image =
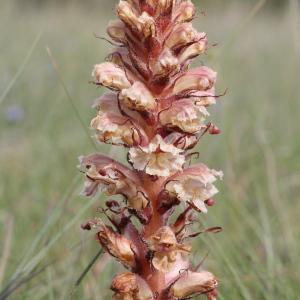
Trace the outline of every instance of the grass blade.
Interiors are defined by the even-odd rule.
[[[16,82],[22,74],[30,59],[35,49],[39,42],[42,35],[43,31],[40,31],[37,35],[32,45],[20,66],[17,72],[8,85],[0,97],[0,106],[5,99],[8,94]]]

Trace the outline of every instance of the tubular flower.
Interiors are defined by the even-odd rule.
[[[212,273],[206,271],[196,272],[189,259],[192,248],[186,239],[195,238],[203,233],[219,233],[222,227],[213,227],[200,231],[195,229],[196,220],[216,203],[213,198],[218,192],[216,181],[222,179],[223,173],[212,169],[202,164],[191,165],[193,156],[198,153],[194,148],[205,134],[215,135],[220,133],[219,128],[207,120],[210,116],[209,107],[217,103],[216,85],[217,73],[206,66],[191,68],[192,60],[207,52],[209,48],[207,35],[203,32],[198,32],[191,22],[197,13],[191,0],[120,0],[116,8],[116,13],[119,19],[108,24],[107,33],[116,47],[107,57],[106,62],[95,65],[92,74],[93,78],[92,83],[105,87],[111,91],[97,98],[93,106],[97,111],[90,124],[97,142],[110,144],[114,147],[123,147],[127,152],[127,162],[121,163],[105,155],[95,154],[80,157],[80,169],[85,179],[82,195],[89,197],[96,197],[102,192],[117,199],[109,199],[99,208],[99,212],[104,214],[110,225],[106,224],[98,218],[83,225],[83,229],[96,231],[96,238],[102,248],[130,271],[116,276],[112,281],[113,300],[183,300],[204,294],[209,300],[216,299],[218,282]],[[174,221],[173,212],[183,209]]]
[[[178,198],[181,201],[187,202],[191,204],[202,212],[207,213],[207,209],[205,203],[205,201],[209,199],[219,192],[213,183],[219,178],[222,178],[223,173],[212,170],[205,166],[206,165],[201,164],[185,169],[183,172],[176,175],[167,183],[165,187],[168,194],[172,197]]]
[[[148,146],[144,147],[135,148],[131,148],[129,152],[129,158],[133,165],[135,169],[146,172],[147,174],[155,176],[161,176],[165,177],[177,171],[181,170],[185,160],[182,150],[177,148],[171,144],[167,144],[160,135],[156,135],[154,139],[150,142]]]
[[[124,116],[120,110],[118,102],[118,98],[116,94],[112,93],[105,94],[99,99],[95,101],[94,106],[98,111],[98,115],[91,121],[91,126],[95,131],[97,139],[102,142],[106,143],[119,144],[123,144],[127,146],[132,146],[137,144],[141,144],[147,141],[147,136],[142,127],[138,123],[138,116],[136,120],[134,117],[130,118],[128,116]]]
[[[135,82],[130,88],[121,90],[120,99],[123,101],[124,105],[131,109],[139,111],[151,111],[155,109],[156,105],[155,99],[151,93],[142,82]]]
[[[162,124],[166,126],[178,128],[183,131],[189,133],[195,133],[200,131],[201,129],[206,127],[204,122],[206,118],[209,114],[205,107],[196,105],[189,100],[191,99],[185,99],[177,101],[173,105],[173,106],[166,110],[161,113],[160,118]]]
[[[188,271],[187,274],[183,274],[175,283],[170,290],[170,294],[176,299],[185,299],[189,297],[208,293],[215,289],[218,285],[218,282],[214,275],[208,272],[198,272],[200,273]]]

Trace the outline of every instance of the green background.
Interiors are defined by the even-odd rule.
[[[92,236],[80,230],[80,224],[90,217],[98,216],[96,208],[102,205],[100,200],[92,201],[78,196],[83,180],[76,168],[78,156],[95,151],[88,131],[89,121],[96,113],[90,108],[92,101],[104,91],[88,83],[93,65],[102,62],[112,48],[108,43],[94,37],[93,32],[105,37],[105,26],[113,16],[114,1],[20,1],[1,0],[0,7],[0,239],[0,299],[12,291],[11,299],[110,299],[109,285],[112,276],[122,268],[106,256],[99,260],[78,288],[74,288],[74,283],[99,249]],[[218,204],[205,215],[199,216],[200,223],[195,226],[223,226],[222,234],[201,236],[194,242],[196,251],[191,259],[197,264],[209,251],[204,267],[214,272],[220,279],[220,299],[232,300],[299,299],[300,289],[299,255],[300,233],[299,210],[300,154],[299,122],[300,104],[299,97],[300,45],[299,0],[275,1],[235,1],[196,1],[206,13],[195,20],[195,28],[208,33],[210,42],[219,44],[198,60],[216,69],[219,74],[218,92],[222,93],[228,87],[228,92],[211,111],[213,121],[222,129],[223,135],[204,137],[199,146],[200,160],[213,168],[224,170],[225,178],[219,185],[220,193],[216,198]],[[7,111],[14,104],[24,110],[24,118],[14,122],[7,120]],[[97,145],[99,151],[112,154],[117,159],[125,159],[121,150]],[[46,51],[48,46],[59,69],[57,74]]]

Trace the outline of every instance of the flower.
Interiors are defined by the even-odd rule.
[[[130,149],[129,154],[129,159],[133,166],[136,170],[145,171],[147,174],[155,176],[160,176],[164,177],[181,170],[183,165],[185,161],[185,157],[182,153],[183,151],[177,148],[171,144],[167,144],[160,135],[156,135],[154,139],[150,142],[148,146],[144,147],[135,147]]]
[[[198,33],[193,27],[191,23],[184,23],[176,25],[173,31],[166,41],[166,46],[170,49],[175,50],[179,50],[183,48],[184,46],[189,44],[195,42],[201,38]]]
[[[136,110],[139,111],[151,111],[155,109],[156,107],[156,102],[152,94],[151,93],[143,83],[136,81],[131,87],[127,89],[123,89],[120,94],[120,98],[124,105],[130,109]]]
[[[111,21],[108,26],[107,31],[108,35],[116,42],[123,44],[127,43],[126,42],[125,26],[124,23],[118,20],[114,20],[116,21]]]
[[[183,63],[192,59],[202,54],[206,51],[207,47],[207,41],[206,34],[204,33],[202,33],[202,37],[198,41],[183,49],[179,55],[178,60],[181,63]]]
[[[164,77],[169,76],[178,71],[179,69],[179,62],[176,56],[174,56],[172,52],[169,48],[165,48],[158,58],[158,59],[152,62],[151,69],[155,78],[160,78]]]
[[[210,115],[204,106],[195,105],[190,99],[185,99],[174,102],[169,109],[163,111],[160,115],[160,120],[163,125],[169,127],[178,128],[185,132],[194,134],[198,132],[207,125],[204,124],[205,118]]]
[[[153,266],[158,270],[165,273],[171,272],[174,268],[178,262],[181,262],[183,254],[187,254],[191,251],[191,246],[178,243],[175,235],[170,226],[161,227],[151,238],[149,242],[150,250],[154,251],[154,256],[152,260]]]
[[[191,21],[194,18],[195,14],[195,8],[193,4],[190,0],[185,0],[187,1],[182,1],[177,8],[174,14],[174,15],[173,19],[178,23],[182,23]]]
[[[102,142],[115,144],[117,145],[122,144],[128,146],[132,146],[142,144],[148,140],[147,136],[142,127],[138,124],[138,120],[132,117],[124,116],[119,109],[117,95],[113,93],[107,93],[95,102],[94,106],[99,112],[97,116],[91,121],[91,127],[95,130],[97,139]]]
[[[156,33],[155,22],[153,18],[146,12],[144,12],[139,16],[137,11],[133,6],[132,4],[126,1],[121,0],[117,8],[117,12],[121,20],[133,30],[134,30],[142,34],[144,38],[153,37],[154,37]]]
[[[151,290],[145,281],[139,276],[133,273],[128,272],[117,275],[114,279],[112,283],[111,288],[115,293],[112,299],[115,300],[154,300],[154,298]]]
[[[103,223],[98,226],[98,230],[97,237],[102,247],[123,264],[125,267],[134,269],[136,266],[136,256],[137,250],[132,242],[123,236],[115,232],[109,227],[105,226]]]
[[[95,65],[93,70],[92,75],[95,79],[95,84],[100,84],[111,89],[117,90],[121,90],[125,88],[129,88],[132,84],[127,79],[125,71],[121,69],[121,68],[110,62],[106,62],[104,63]]]
[[[95,196],[98,191],[105,192],[109,195],[115,195],[119,194],[125,196],[128,201],[130,207],[137,210],[141,210],[147,207],[148,203],[148,199],[141,185],[139,177],[131,170],[125,166],[103,155],[97,154],[93,154],[88,156],[79,158],[81,171],[86,174],[86,182],[82,194],[89,197]]]
[[[152,8],[156,9],[156,15],[164,15],[170,12],[171,9],[173,5],[173,0],[157,0],[159,1],[151,0],[147,0],[147,2]]]
[[[208,293],[215,289],[218,285],[218,280],[214,276],[214,275],[209,272],[203,271],[198,273],[198,272],[187,271],[173,284],[170,290],[170,295],[176,299],[185,299],[190,297]]]
[[[212,170],[202,164],[200,164],[186,169],[182,172],[170,178],[166,185],[165,184],[165,189],[171,197],[176,197],[181,201],[191,203],[194,207],[203,212],[206,213],[207,209],[205,205],[205,201],[209,199],[213,196],[218,193],[217,189],[213,184],[217,179],[223,177],[223,173]]]
[[[206,67],[202,67],[196,68],[192,70],[188,71],[183,75],[177,79],[174,87],[173,91],[175,94],[179,94],[184,92],[193,91],[206,91],[210,89],[215,85],[217,73],[210,69],[211,68]]]

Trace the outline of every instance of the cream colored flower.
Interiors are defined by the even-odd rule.
[[[180,65],[178,59],[174,56],[172,52],[169,48],[165,48],[156,61],[154,61],[152,66],[151,67],[152,73],[153,71],[154,76],[158,77],[162,77],[167,76],[179,70]]]
[[[169,295],[173,297],[177,300],[178,299],[185,299],[190,297],[208,293],[215,289],[218,285],[218,281],[212,273],[204,271],[197,273],[198,272],[187,271],[181,275],[181,276],[170,289],[170,293]]]
[[[205,33],[201,33],[202,37],[200,37],[199,41],[194,43],[191,45],[187,47],[179,54],[178,59],[180,63],[183,63],[192,59],[204,53],[206,53],[205,52],[207,48],[207,40],[206,35]]]
[[[170,49],[177,49],[181,48],[186,45],[194,42],[199,39],[199,33],[193,27],[191,23],[185,23],[181,24],[178,24],[175,28],[171,35],[167,38],[166,42],[166,46]]]
[[[124,105],[128,107],[129,109],[133,109],[139,111],[145,111],[154,110],[156,107],[156,102],[152,94],[151,93],[143,83],[136,81],[131,87],[127,89],[123,89],[121,93],[120,94],[120,98]]]
[[[169,226],[164,226],[166,227],[162,227],[151,237],[149,242],[150,250],[154,251],[154,256],[152,260],[153,266],[158,270],[162,272],[167,273],[171,272],[176,267],[177,263],[182,264],[182,260],[183,256],[189,253],[192,248],[188,245],[178,243],[175,234]]]
[[[149,145],[145,147],[139,147],[131,148],[129,152],[129,160],[133,163],[133,167],[138,170],[144,170],[147,174],[156,176],[160,176],[164,177],[181,170],[183,165],[185,161],[185,157],[182,153],[182,150],[177,148],[171,144],[167,144],[160,135],[156,135]]]
[[[121,68],[110,62],[106,62],[104,63],[95,65],[93,70],[92,75],[95,79],[95,83],[100,84],[104,86],[112,89],[121,90],[125,88],[129,88],[131,85],[126,76],[126,73]]]
[[[166,126],[178,128],[185,132],[194,134],[200,131],[205,126],[204,122],[206,118],[209,114],[204,106],[198,106],[193,103],[190,99],[185,99],[174,102],[170,108],[170,109],[163,111],[160,115],[160,120],[162,124]]]
[[[156,14],[158,15],[162,15],[167,13],[170,12],[171,9],[173,5],[173,0],[147,0],[147,3],[151,6],[156,9]]]
[[[115,300],[154,300],[154,298],[151,290],[145,281],[139,276],[133,273],[128,272],[117,275],[114,279],[112,283],[111,288],[115,293],[112,299]]]
[[[155,21],[154,20],[147,12],[143,12],[141,15],[138,15],[138,12],[133,8],[133,4],[126,1],[121,0],[118,5],[117,8],[117,12],[121,20],[131,28],[139,32],[146,38],[150,37],[150,36],[154,37],[156,33]]]
[[[190,202],[201,211],[205,213],[208,211],[205,205],[205,201],[209,199],[219,192],[213,183],[218,179],[218,177],[222,179],[223,173],[212,170],[201,164],[185,169],[182,173],[177,176],[175,176],[167,183],[165,188],[171,196],[176,197],[180,200],[184,202]]]
[[[133,146],[137,144],[141,144],[142,142],[147,141],[147,136],[143,129],[137,123],[134,119],[129,119],[129,117],[122,115],[119,109],[117,95],[113,93],[106,93],[100,98],[95,102],[94,107],[99,111],[97,116],[91,121],[91,128],[95,130],[97,140],[101,142],[116,144],[123,144],[127,146]]]
[[[210,69],[211,68],[206,67],[202,66],[204,67],[201,67],[190,70],[185,74],[178,79],[177,80],[175,85],[173,91],[175,94],[179,94],[184,92],[193,91],[206,91],[213,88],[214,85],[216,81],[217,73]]]
[[[154,37],[156,35],[156,31],[155,22],[153,18],[146,12],[145,13],[144,11],[138,19],[136,24],[139,31],[142,32],[143,36],[146,38],[150,37]]]
[[[190,0],[185,0],[187,1],[182,1],[176,9],[175,14],[174,12],[173,20],[179,23],[189,22],[190,21],[194,18],[195,14],[195,8],[193,4]]]

